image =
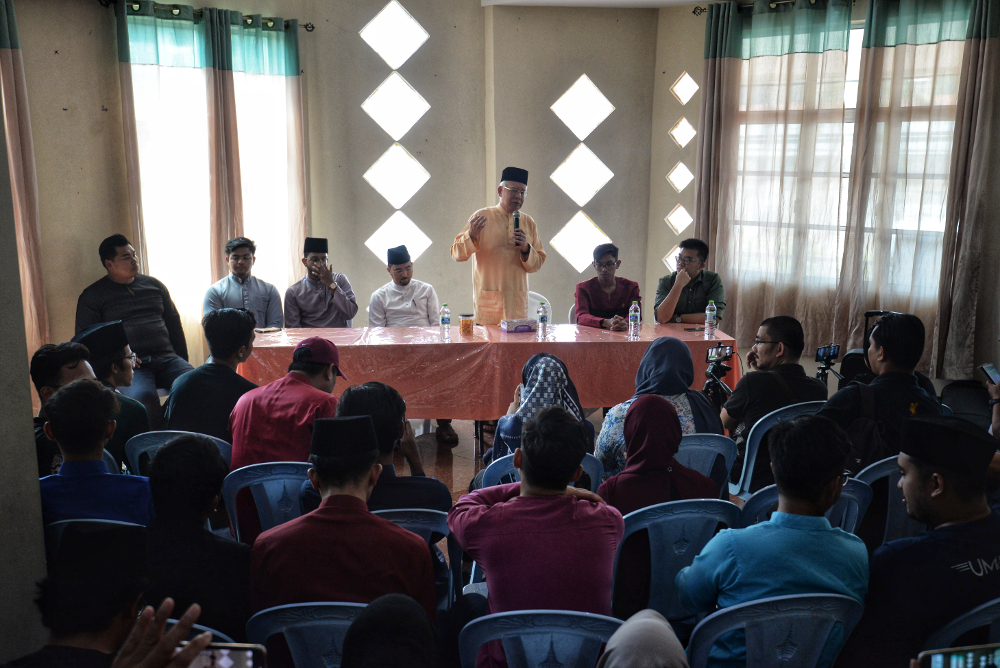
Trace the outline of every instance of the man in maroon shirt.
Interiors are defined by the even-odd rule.
[[[639,283],[614,275],[622,262],[618,259],[619,249],[611,243],[596,246],[593,255],[594,259],[593,264],[597,272],[597,277],[581,282],[576,286],[575,301],[577,325],[608,329],[615,331],[626,331],[628,327],[628,313],[633,301],[641,303]]]
[[[253,546],[250,577],[251,606],[254,612],[280,605],[311,602],[349,602],[368,603],[381,596],[392,593],[406,594],[418,601],[433,621],[436,614],[435,586],[430,553],[423,539],[369,512],[366,504],[382,470],[378,460],[378,443],[370,415],[316,420],[311,447],[309,479],[322,496],[320,508],[262,533]],[[291,665],[282,659],[283,648],[276,645],[269,661],[272,666]]]
[[[579,421],[562,407],[548,407],[523,427],[521,447],[514,452],[514,465],[520,470],[521,482],[481,489],[462,497],[448,515],[448,525],[460,544],[483,569],[488,583],[489,613],[536,609],[571,610],[611,616],[612,577],[615,554],[625,529],[621,514],[592,492],[568,486],[582,475],[581,462],[588,448],[588,437]],[[506,666],[501,643],[490,643],[489,652],[480,652],[479,666]]]
[[[239,399],[229,419],[229,426],[233,441],[231,469],[235,470],[253,464],[282,461],[308,461],[314,422],[320,418],[334,417],[338,399],[332,395],[337,376],[346,378],[339,369],[339,354],[334,343],[319,337],[310,337],[300,342],[293,351],[293,360],[285,377],[248,392]],[[250,545],[260,532],[259,520],[249,490],[243,490],[238,498],[241,539]]]

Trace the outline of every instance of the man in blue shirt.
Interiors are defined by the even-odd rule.
[[[829,419],[812,416],[801,416],[772,428],[769,439],[771,463],[779,494],[778,509],[769,520],[744,529],[722,531],[711,540],[688,568],[681,570],[676,579],[681,601],[691,612],[707,612],[770,597],[803,594],[839,594],[862,601],[868,586],[867,550],[860,539],[831,525],[824,515],[839,499],[845,480],[842,474],[850,452],[850,445],[845,432]],[[747,662],[744,631],[735,631],[720,637],[711,650],[712,666],[744,666]],[[831,665],[844,640],[843,630],[838,624],[833,630],[819,663],[821,667]]]
[[[903,491],[908,516],[931,527],[915,537],[891,541],[874,552],[870,566],[870,583],[865,613],[838,661],[838,666],[904,666],[922,650],[928,636],[971,609],[1000,596],[1000,513],[988,507],[986,473],[998,445],[986,431],[962,419],[953,417],[912,418],[907,423],[898,464],[903,475],[898,484]],[[981,639],[969,637],[959,644],[978,644]]]
[[[112,417],[119,411],[119,403],[113,390],[89,379],[80,379],[63,387],[50,398],[46,406],[46,423],[43,428],[47,436],[58,444],[63,460],[58,474],[41,478],[40,487],[44,524],[71,519],[103,519],[147,525],[152,517],[152,499],[147,477],[110,474],[103,458],[104,446],[114,433],[116,425]]]
[[[275,286],[252,276],[251,271],[255,261],[256,246],[253,241],[245,237],[237,237],[228,241],[225,248],[226,260],[230,273],[207,290],[203,307],[203,315],[207,315],[213,311],[225,308],[247,309],[253,313],[260,327],[269,328],[283,328],[283,315],[281,299]]]

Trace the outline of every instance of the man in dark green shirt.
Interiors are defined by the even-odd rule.
[[[725,307],[723,286],[719,275],[705,269],[709,253],[709,246],[701,240],[691,238],[680,242],[676,271],[660,279],[655,298],[655,318],[658,323],[678,322],[685,323],[703,323],[708,302],[712,300],[717,308],[717,319],[721,321]]]

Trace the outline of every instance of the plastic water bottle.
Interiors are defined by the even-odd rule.
[[[717,308],[714,303],[714,300],[710,300],[705,312],[705,318],[704,335],[706,339],[714,339],[715,337],[717,314]]]
[[[545,337],[549,320],[549,310],[546,302],[541,301],[536,312],[537,336],[540,340]]]
[[[446,341],[450,340],[450,333],[451,313],[447,303],[444,303],[439,311],[440,331],[441,339]]]
[[[641,316],[640,307],[638,301],[633,301],[628,313],[628,338],[631,340],[638,340],[640,332],[640,326]]]

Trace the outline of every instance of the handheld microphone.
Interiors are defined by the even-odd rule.
[[[520,225],[520,211],[515,211],[513,214],[513,220],[514,228],[515,230],[519,229]]]

